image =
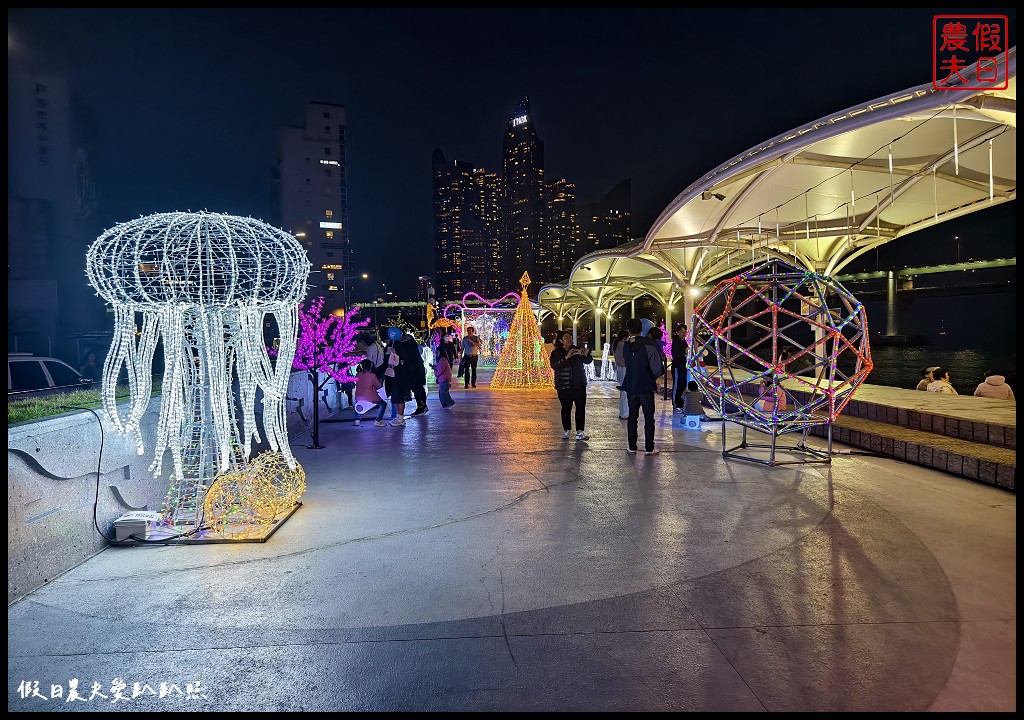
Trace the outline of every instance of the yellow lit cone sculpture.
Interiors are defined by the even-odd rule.
[[[553,371],[550,365],[549,354],[543,342],[538,323],[530,303],[527,288],[531,281],[528,273],[525,271],[520,281],[522,288],[519,302],[507,339],[502,349],[490,387],[495,388],[553,388]]]

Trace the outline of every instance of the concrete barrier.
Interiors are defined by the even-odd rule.
[[[138,456],[133,436],[116,433],[103,409],[76,411],[11,426],[8,430],[8,603],[19,599],[107,547],[106,537],[113,536],[112,522],[131,509],[160,510],[168,487],[168,473],[173,466],[169,453],[165,456],[162,476],[155,479],[150,471],[161,398],[153,397],[141,424],[146,452]],[[287,422],[289,437],[293,440],[311,429],[313,392],[308,373],[294,372],[288,389]],[[334,381],[329,381],[319,395],[321,421],[349,405]],[[100,451],[102,426],[102,459]]]

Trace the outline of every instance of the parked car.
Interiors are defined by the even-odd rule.
[[[30,353],[8,353],[8,399],[40,396],[72,391],[95,386],[96,380],[84,378],[79,372],[63,361],[51,357],[37,356]]]

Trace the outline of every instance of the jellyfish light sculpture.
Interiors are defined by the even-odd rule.
[[[831,425],[872,370],[867,318],[863,305],[834,278],[797,267],[777,257],[721,282],[695,307],[687,336],[688,345],[687,368],[704,396],[722,416],[723,455],[772,465],[796,462],[831,462]],[[810,427],[828,425],[828,447],[823,451],[810,448],[805,441]],[[743,426],[742,442],[734,448],[726,449],[725,424],[728,420]],[[768,445],[747,442],[747,428],[771,435]],[[785,448],[777,444],[778,436],[801,431],[801,441]],[[733,451],[749,448],[769,448],[767,461]],[[803,459],[788,461],[775,460],[777,450],[785,449]],[[701,358],[714,357],[718,364],[701,365]]]
[[[252,218],[205,212],[170,212],[150,215],[114,226],[95,240],[87,251],[87,275],[97,294],[113,307],[115,328],[111,348],[104,365],[101,393],[104,408],[116,430],[134,434],[139,455],[145,452],[139,423],[151,399],[154,352],[162,341],[164,368],[161,403],[151,472],[161,474],[165,452],[170,451],[174,470],[162,512],[165,525],[200,530],[204,495],[216,476],[245,464],[255,444],[262,443],[256,416],[257,391],[262,391],[264,439],[293,471],[297,465],[288,441],[286,421],[286,394],[296,344],[298,304],[304,298],[310,266],[303,248],[291,234]],[[272,361],[263,338],[264,324],[272,314],[280,331],[280,348]],[[115,389],[122,372],[126,373],[131,397],[124,417],[115,402]]]

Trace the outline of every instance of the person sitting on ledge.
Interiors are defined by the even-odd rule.
[[[934,381],[933,372],[938,368],[934,366],[933,367],[929,367],[921,369],[921,378],[916,387],[916,390],[923,391],[928,391],[928,385]]]
[[[1005,382],[1005,376],[998,374],[993,370],[989,370],[984,373],[985,380],[977,386],[973,394],[976,396],[996,399],[1016,401],[1012,390]]]
[[[768,376],[764,376],[761,381],[760,398],[755,403],[755,408],[767,413],[777,412],[781,413],[787,411],[787,398],[783,387],[775,382]]]
[[[958,394],[949,381],[949,371],[942,367],[938,367],[932,373],[934,381],[927,386],[927,391],[936,393],[956,395]]]

